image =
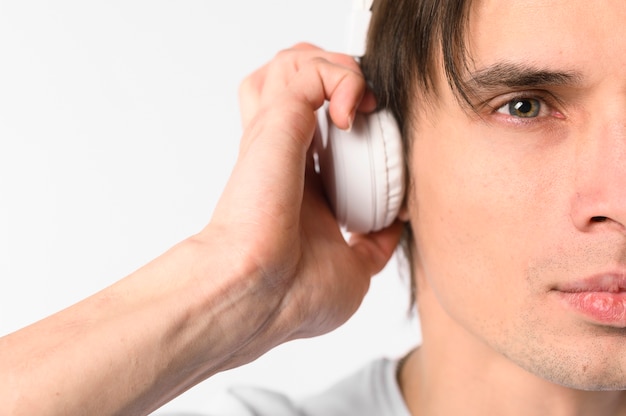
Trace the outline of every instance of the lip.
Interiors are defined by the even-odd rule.
[[[569,308],[582,315],[593,323],[620,328],[626,328],[626,272],[613,272],[595,275],[591,277],[576,281],[568,282],[558,285],[554,289],[562,302]]]

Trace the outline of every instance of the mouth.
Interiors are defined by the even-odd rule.
[[[566,307],[581,315],[587,320],[597,324],[620,328],[626,328],[626,273],[605,273],[577,281],[564,283],[556,286],[553,290]]]

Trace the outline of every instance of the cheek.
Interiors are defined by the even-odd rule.
[[[541,180],[538,172],[519,158],[520,154],[510,152],[485,138],[485,132],[480,129],[455,129],[451,122],[446,128],[436,127],[437,135],[426,133],[414,143],[412,158],[414,182],[411,211],[416,240],[418,264],[418,289],[425,286],[432,288],[443,307],[450,313],[461,316],[480,315],[474,317],[481,319],[487,314],[497,313],[502,317],[523,306],[524,296],[529,290],[526,275],[527,266],[541,249],[537,242],[538,227],[542,223],[543,207],[548,201],[540,202],[546,196],[542,192],[548,185],[547,181]]]

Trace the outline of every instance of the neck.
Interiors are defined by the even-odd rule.
[[[403,395],[412,414],[421,416],[438,415],[477,415],[494,414],[506,416],[537,414],[549,414],[555,416],[619,415],[626,416],[626,400],[624,392],[618,391],[596,392],[576,390],[552,383],[526,371],[464,329],[442,310],[433,293],[423,286],[418,301],[422,327],[423,341],[421,347],[406,360],[399,377]]]

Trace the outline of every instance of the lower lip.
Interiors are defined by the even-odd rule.
[[[626,328],[626,292],[613,293],[611,292],[559,292],[561,299],[571,308],[579,312],[597,323],[622,328]]]

